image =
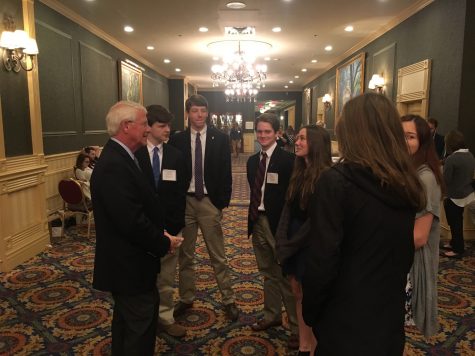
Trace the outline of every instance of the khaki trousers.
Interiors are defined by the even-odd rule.
[[[222,303],[226,305],[234,302],[234,293],[231,286],[231,280],[230,273],[225,255],[223,235],[221,224],[222,216],[222,212],[213,205],[209,198],[205,196],[201,201],[192,196],[186,196],[185,227],[183,231],[184,240],[179,251],[179,290],[180,300],[185,303],[192,303],[195,297],[196,288],[195,283],[194,260],[198,227],[200,228],[208,251],[219,289],[220,289],[222,297]]]
[[[259,271],[264,278],[264,320],[274,322],[281,321],[282,303],[283,303],[287,312],[289,327],[292,333],[298,334],[298,325],[296,311],[296,301],[291,289],[288,279],[283,275],[281,267],[278,263],[276,256],[275,239],[272,233],[266,216],[260,213],[254,225],[252,236],[252,242]]]
[[[173,315],[175,303],[173,299],[175,278],[178,259],[179,250],[172,254],[169,253],[162,258],[161,259],[161,271],[157,278],[157,288],[159,292],[160,298],[159,313],[158,320],[161,325],[170,325],[176,323]],[[182,236],[182,232],[180,232],[175,236]]]

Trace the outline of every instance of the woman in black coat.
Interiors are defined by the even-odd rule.
[[[413,230],[415,213],[425,205],[423,190],[409,156],[398,113],[390,101],[383,95],[369,93],[350,100],[345,106],[336,129],[341,159],[339,163],[322,173],[317,185],[309,216],[311,220],[310,235],[311,242],[303,279],[303,316],[306,323],[312,327],[318,341],[316,355],[402,355],[405,341],[404,328],[404,308],[406,279],[414,257]]]

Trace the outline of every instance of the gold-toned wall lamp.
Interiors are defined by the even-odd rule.
[[[34,59],[39,52],[37,44],[35,39],[29,37],[25,31],[21,30],[16,30],[14,21],[12,17],[5,15],[4,18],[4,23],[5,31],[2,32],[0,38],[0,46],[3,50],[3,64],[7,71],[19,72],[21,68],[27,71],[31,71],[34,67]]]
[[[378,74],[373,74],[372,78],[371,79],[368,84],[368,88],[374,90],[379,93],[382,94],[384,93],[384,89],[385,81],[383,77]]]
[[[323,97],[322,100],[324,105],[324,109],[327,110],[329,110],[331,108],[332,102],[332,96],[331,98],[330,94],[326,93]]]

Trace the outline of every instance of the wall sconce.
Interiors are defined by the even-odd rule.
[[[368,88],[371,89],[372,89],[381,94],[385,93],[384,92],[383,88],[385,84],[385,81],[383,77],[378,74],[373,74],[372,78],[371,79],[368,84]]]
[[[15,25],[12,16],[5,16],[4,21],[5,31],[3,31],[0,37],[0,47],[3,48],[3,64],[7,71],[13,71],[18,73],[22,67],[26,71],[31,71],[34,67],[34,58],[39,53],[37,44],[35,39],[29,37],[25,31],[21,30],[15,30]]]
[[[332,98],[327,92],[323,97],[322,100],[324,105],[324,109],[327,110],[329,110],[331,108]]]

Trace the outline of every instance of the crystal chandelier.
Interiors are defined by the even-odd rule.
[[[212,66],[212,73],[211,77],[213,81],[213,87],[218,87],[221,85],[225,87],[226,101],[255,101],[255,97],[267,77],[267,66],[264,64],[255,64],[255,58],[251,55],[247,54],[241,49],[240,42],[238,42],[238,51],[229,56],[223,57],[223,64],[217,64]]]

